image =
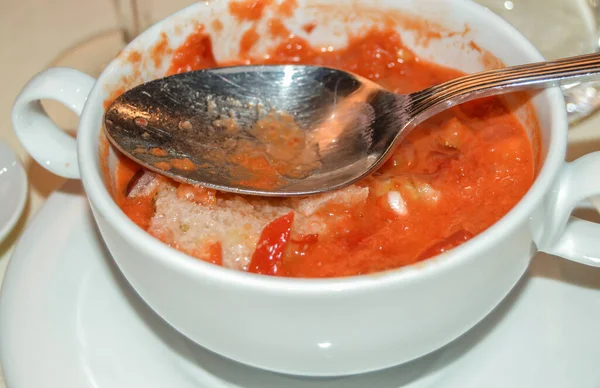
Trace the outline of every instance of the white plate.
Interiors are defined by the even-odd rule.
[[[28,183],[27,176],[19,159],[12,149],[4,142],[0,141],[0,242],[2,242],[16,224],[21,214],[26,203],[27,197]]]
[[[600,269],[587,267],[541,254],[534,259],[529,274],[492,314],[468,333],[448,346],[419,360],[389,370],[344,378],[310,379],[279,375],[247,367],[222,358],[188,341],[156,316],[131,289],[113,263],[99,236],[79,184],[71,181],[62,190],[52,195],[22,237],[9,264],[0,299],[0,354],[8,386],[12,388],[69,388],[196,387],[297,388],[492,387],[561,387],[600,388]]]

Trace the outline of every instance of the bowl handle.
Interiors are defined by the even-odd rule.
[[[41,105],[41,99],[51,99],[60,102],[80,116],[88,96],[96,80],[88,75],[74,69],[57,67],[45,70],[33,77],[24,87],[17,97],[12,112],[13,127],[19,140],[31,156],[43,167],[56,174],[66,178],[80,178],[80,174],[77,159],[77,151],[76,140],[63,131],[52,121]]]
[[[549,195],[546,210],[544,229],[541,240],[538,244],[538,249],[544,252],[559,256],[588,265],[600,267],[600,224],[595,223],[571,216],[573,209],[582,201],[600,194],[600,152],[594,152],[583,156],[572,162],[564,165],[558,179]]]

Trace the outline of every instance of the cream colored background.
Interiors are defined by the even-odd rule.
[[[14,148],[23,161],[30,180],[30,197],[24,215],[16,228],[6,241],[0,243],[0,282],[3,277],[13,247],[19,235],[51,192],[62,183],[62,179],[56,177],[46,171],[30,159],[12,131],[10,113],[13,101],[18,92],[31,76],[50,65],[55,63],[60,54],[67,51],[78,43],[117,27],[117,18],[113,0],[57,0],[53,1],[35,0],[0,0],[0,54],[2,58],[0,72],[0,138]],[[571,129],[569,138],[570,142],[569,159],[573,158],[594,150],[600,150],[600,114],[598,116]],[[186,0],[162,1],[160,7],[169,9],[159,9],[154,16],[171,11],[192,1]],[[110,50],[117,36],[113,34],[100,40],[102,45]],[[0,388],[5,388],[4,381],[0,372]],[[147,3],[153,0],[140,0]]]

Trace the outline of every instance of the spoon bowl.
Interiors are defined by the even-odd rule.
[[[314,66],[240,66],[188,72],[152,81],[130,90],[115,100],[105,115],[106,129],[109,140],[122,152],[148,168],[179,181],[204,185],[211,188],[245,194],[289,196],[319,193],[326,188],[340,188],[362,178],[375,166],[397,133],[385,129],[402,125],[390,112],[397,98],[376,84],[358,76],[339,70]],[[280,170],[292,170],[290,174],[268,171],[282,177],[271,187],[261,187],[261,179],[252,179],[252,171],[229,158],[239,147],[240,140],[273,162],[285,164]],[[264,137],[255,130],[261,119],[276,130],[301,143],[301,148],[310,151],[304,160],[284,158],[294,151],[287,143],[279,144],[270,153],[263,147]],[[165,169],[162,163],[186,158],[199,168],[175,169]],[[294,169],[304,163],[307,174],[294,174]]]
[[[414,93],[402,95],[389,92],[370,80],[341,70],[315,66],[292,65],[227,67],[181,73],[145,83],[124,93],[111,104],[105,113],[105,129],[109,141],[124,154],[145,167],[175,180],[233,193],[266,196],[301,196],[326,192],[347,186],[369,175],[385,162],[400,141],[422,121],[450,107],[473,99],[522,90],[554,86],[590,78],[600,73],[600,54],[591,54],[562,60],[517,66],[468,75]]]

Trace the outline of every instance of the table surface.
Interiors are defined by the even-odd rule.
[[[11,108],[15,97],[30,77],[52,64],[60,54],[81,42],[117,27],[117,17],[113,0],[59,0],[51,2],[41,2],[37,0],[0,0],[0,51],[3,55],[3,70],[0,75],[0,138],[8,143],[17,153],[23,162],[30,180],[29,202],[19,223],[10,236],[0,244],[0,285],[13,248],[20,234],[47,198],[64,180],[49,173],[30,158],[13,133],[10,118]],[[572,128],[569,133],[569,160],[589,152],[600,149],[600,114]],[[6,387],[0,370],[0,388]],[[596,200],[598,206],[600,201]]]

